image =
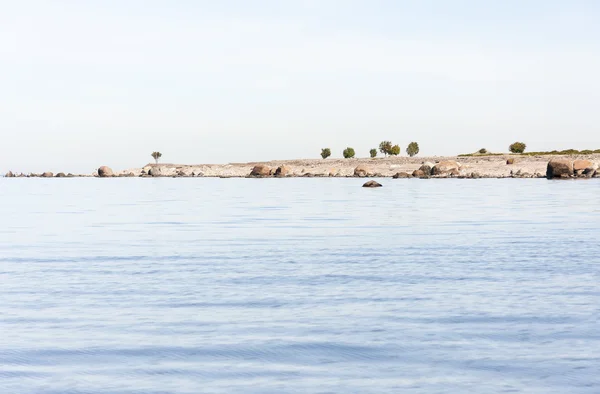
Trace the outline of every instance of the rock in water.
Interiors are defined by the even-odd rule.
[[[282,165],[275,170],[274,176],[279,177],[284,177],[289,175],[292,173],[291,168],[285,165]]]
[[[55,175],[51,172],[45,172],[40,176],[47,178],[51,178]]]
[[[61,178],[66,177],[66,174],[62,172],[61,172],[55,175],[57,176],[54,177]]]
[[[575,160],[573,163],[573,167],[574,175],[578,176],[591,177],[597,168],[591,161],[585,160]],[[592,174],[591,176],[588,174]]]
[[[371,169],[369,167],[362,165],[360,165],[356,167],[354,171],[354,176],[359,177],[367,177],[371,173]]]
[[[7,173],[6,173],[5,177],[10,178],[14,177],[14,174],[10,171]]]
[[[112,177],[114,174],[111,168],[110,168],[106,166],[101,166],[98,170],[98,176],[101,177]]]
[[[571,161],[564,159],[553,159],[548,162],[546,175],[547,179],[560,178],[568,178],[573,176],[574,172],[573,168],[573,164]]]
[[[377,182],[373,180],[369,181],[364,184],[363,183],[363,187],[370,188],[382,187],[382,185]]]
[[[422,170],[418,169],[418,170],[413,171],[412,176],[418,178],[425,178],[429,177],[429,174],[427,174]]]
[[[254,166],[250,174],[250,176],[257,177],[266,177],[271,175],[272,173],[272,169],[268,166],[261,164]]]
[[[406,178],[410,178],[411,176],[411,175],[405,172],[397,172],[393,177],[393,179]]]

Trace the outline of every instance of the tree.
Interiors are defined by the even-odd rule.
[[[400,146],[398,145],[394,145],[390,150],[389,154],[395,156],[399,155],[401,150]]]
[[[349,147],[343,151],[343,154],[344,158],[349,159],[347,158],[352,158],[355,156],[355,152],[353,148]]]
[[[482,148],[477,152],[480,154],[486,154],[488,153],[487,149],[483,148]]]
[[[159,159],[162,157],[162,153],[158,152],[154,152],[150,155],[155,159],[156,164],[158,164]]]
[[[389,154],[390,154],[392,147],[392,143],[389,141],[383,141],[379,144],[379,148],[380,152],[387,156]]]
[[[526,148],[526,144],[522,142],[516,142],[512,144],[509,147],[510,152],[515,153],[519,153],[519,154],[524,152]]]
[[[371,149],[370,152],[370,156],[371,158],[375,158],[377,155],[377,149]]]
[[[321,157],[324,159],[329,158],[327,157],[331,156],[331,150],[328,148],[323,148],[321,152]]]
[[[417,142],[411,142],[407,147],[406,152],[411,158],[419,153],[419,146]]]

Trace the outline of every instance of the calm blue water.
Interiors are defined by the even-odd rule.
[[[600,208],[597,203],[599,181],[493,180],[384,180],[382,189],[361,189],[362,180],[350,179],[0,179],[0,393],[362,393],[600,393]]]

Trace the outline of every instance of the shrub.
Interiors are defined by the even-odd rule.
[[[487,149],[483,148],[482,148],[477,152],[480,154],[486,154],[488,153]]]
[[[526,148],[526,144],[521,142],[515,142],[509,146],[509,151],[513,153],[524,153],[524,152]]]
[[[151,155],[155,160],[156,164],[158,164],[158,160],[162,157],[162,153],[155,151],[157,152],[153,152]]]
[[[370,152],[370,156],[371,158],[375,158],[377,155],[377,149],[371,149]]]
[[[391,149],[389,153],[390,155],[394,155],[395,156],[399,155],[401,150],[399,145],[394,145]]]
[[[419,153],[419,146],[417,142],[411,142],[408,146],[406,150],[406,153],[411,157],[415,156],[416,155]]]
[[[331,156],[331,150],[328,148],[323,148],[321,152],[321,157],[324,159],[329,158],[327,157]]]
[[[392,144],[390,141],[383,141],[379,144],[379,148],[380,152],[387,156],[389,154],[391,154]]]
[[[347,147],[343,152],[343,157],[347,159],[349,158],[353,158],[355,156],[355,152],[353,148],[349,147]]]

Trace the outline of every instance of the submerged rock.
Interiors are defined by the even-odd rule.
[[[372,188],[381,187],[383,186],[379,183],[373,180],[372,180],[370,181],[369,181],[364,184],[363,183],[363,187],[368,188]]]

